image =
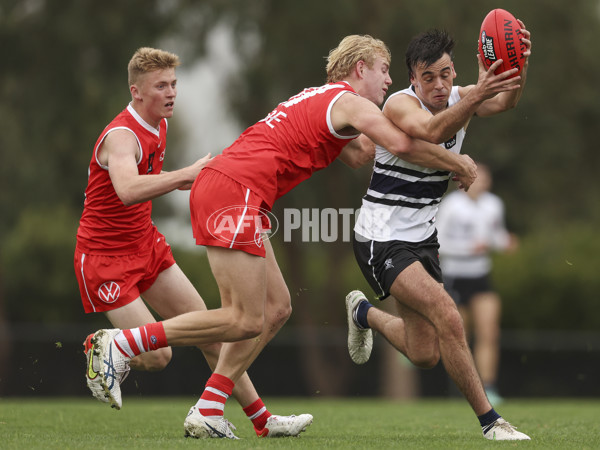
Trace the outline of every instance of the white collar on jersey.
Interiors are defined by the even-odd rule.
[[[157,129],[153,127],[144,120],[137,112],[130,103],[129,103],[127,107],[128,112],[133,116],[140,125],[157,136],[159,136],[159,129]]]

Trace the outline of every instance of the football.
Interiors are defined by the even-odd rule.
[[[525,46],[521,41],[520,24],[512,14],[504,9],[494,9],[487,14],[482,23],[480,33],[478,45],[478,49],[484,64],[487,69],[498,59],[502,59],[503,63],[494,73],[498,74],[514,68],[518,68],[518,72],[510,77],[519,75],[523,67]]]

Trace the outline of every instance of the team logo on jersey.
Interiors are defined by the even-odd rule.
[[[456,135],[456,133],[454,136],[444,143],[444,145],[446,149],[450,149],[455,146],[457,142]]]
[[[119,284],[113,281],[102,284],[98,290],[98,297],[104,302],[108,304],[112,304],[118,300],[120,293],[120,288]]]
[[[153,162],[155,154],[154,152],[150,154],[148,158],[148,165],[147,174],[150,174],[153,170]]]

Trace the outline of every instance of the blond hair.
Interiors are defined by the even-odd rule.
[[[391,62],[391,54],[389,49],[384,42],[369,35],[351,35],[344,38],[336,48],[330,51],[327,61],[326,71],[327,73],[327,82],[336,82],[344,79],[350,74],[357,63],[362,60],[370,68],[372,68],[378,56],[383,57],[389,65]]]
[[[172,53],[158,49],[147,47],[142,47],[135,52],[128,64],[128,80],[129,86],[135,85],[141,75],[157,70],[169,69],[179,66],[180,62],[178,56]]]

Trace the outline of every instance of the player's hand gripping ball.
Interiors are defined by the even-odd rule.
[[[523,67],[525,59],[523,54],[526,50],[526,46],[521,41],[522,36],[520,30],[521,26],[515,17],[510,13],[503,9],[494,9],[487,14],[482,23],[478,45],[478,49],[486,69],[499,59],[503,60],[502,65],[495,71],[495,75],[501,73],[516,67],[519,70],[509,78],[519,75]]]

